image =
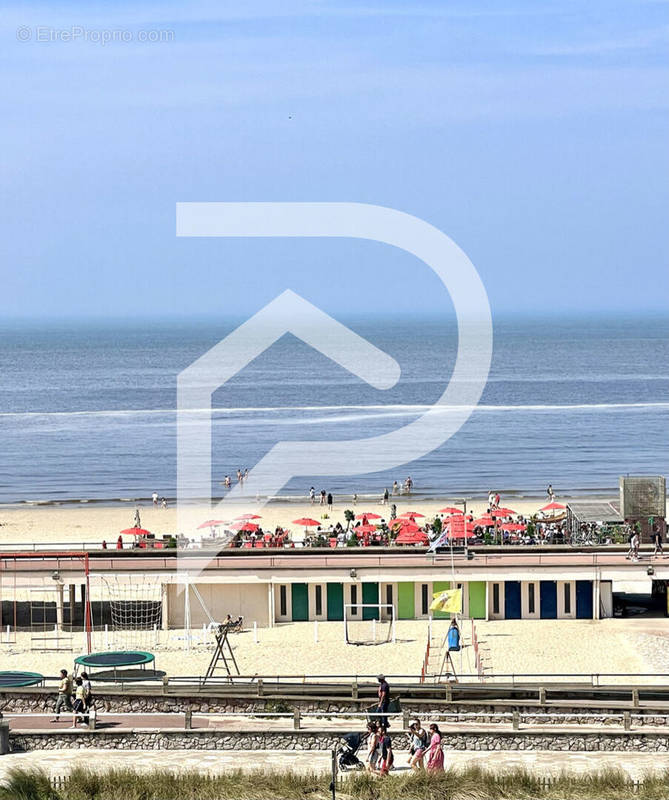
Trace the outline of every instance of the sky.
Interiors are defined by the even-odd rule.
[[[353,201],[397,208],[430,222],[454,239],[478,269],[495,314],[523,312],[634,312],[666,310],[669,293],[669,3],[657,0],[368,0],[304,0],[168,3],[54,3],[5,5],[0,16],[0,125],[2,317],[132,317],[250,314],[289,288],[331,313],[438,312],[451,307],[446,292],[431,271],[414,257],[386,245],[352,240],[176,239],[175,204],[180,201]]]

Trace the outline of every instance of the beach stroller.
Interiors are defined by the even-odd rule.
[[[357,753],[361,745],[365,735],[360,733],[348,733],[340,739],[340,744],[337,750],[337,761],[339,769],[344,772],[350,769],[363,769],[363,764],[357,757]]]

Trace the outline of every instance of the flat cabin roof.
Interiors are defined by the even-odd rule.
[[[612,503],[601,501],[595,502],[584,502],[568,503],[567,508],[578,522],[582,522],[586,523],[597,522],[622,523],[624,521],[617,506]]]

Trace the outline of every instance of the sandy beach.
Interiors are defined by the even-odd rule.
[[[133,525],[135,507],[139,508],[142,526],[158,536],[175,533],[177,529],[176,507],[155,507],[150,503],[137,506],[130,502],[126,505],[103,506],[95,504],[24,506],[0,506],[0,545],[15,543],[22,545],[44,542],[82,543],[101,542],[104,538],[111,546],[116,540],[120,531]],[[335,499],[332,511],[317,503],[312,505],[307,498],[302,502],[271,502],[265,505],[251,501],[247,503],[223,504],[215,509],[193,507],[187,510],[185,535],[197,539],[203,534],[208,535],[210,529],[198,530],[198,525],[211,518],[230,520],[247,513],[257,513],[263,518],[257,521],[266,529],[272,530],[278,525],[291,530],[294,538],[300,541],[304,533],[304,527],[293,524],[293,520],[308,517],[318,521],[325,527],[340,520],[345,526],[344,511],[350,509],[356,513],[371,512],[390,518],[390,504],[396,503],[398,516],[407,511],[414,511],[424,515],[426,519],[433,519],[440,509],[455,504],[462,508],[462,499],[423,500],[404,495],[391,499],[386,506],[378,500],[370,502],[358,501],[357,505]],[[525,516],[533,514],[549,501],[539,498],[514,498],[508,501],[502,496],[501,504]],[[487,510],[486,499],[467,500],[467,511],[479,516]]]
[[[645,683],[665,682],[657,673],[664,672],[669,644],[669,618],[642,620],[637,619],[575,620],[533,620],[477,622],[476,626],[486,675],[556,673],[552,680],[569,680],[568,674],[615,673],[650,673],[650,677],[640,679]],[[390,675],[419,676],[425,650],[428,630],[427,621],[401,621],[396,622],[396,642],[364,646],[345,644],[342,622],[318,623],[316,642],[314,622],[280,624],[271,629],[258,629],[256,639],[251,629],[231,637],[240,672],[245,675],[288,675],[373,676],[381,672]],[[213,646],[211,638],[201,642],[196,633],[190,652],[183,648],[183,631],[158,632],[158,641],[150,634],[138,644],[156,654],[156,667],[169,675],[194,676],[205,674]],[[84,652],[83,634],[74,634],[74,653],[39,653],[30,650],[30,633],[19,633],[15,644],[0,644],[0,660],[4,668],[34,671],[53,677],[62,666],[69,667],[74,657]],[[463,626],[465,648],[453,658],[456,670],[459,674],[475,674],[474,658],[471,646],[471,623],[464,621]],[[447,621],[433,621],[433,655],[431,671],[440,671],[439,645],[448,627]],[[104,649],[104,634],[95,632],[92,649]],[[626,679],[622,677],[606,680],[613,683],[625,683]],[[110,645],[124,645],[110,637]]]

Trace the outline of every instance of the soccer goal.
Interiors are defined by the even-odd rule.
[[[380,603],[372,604],[358,604],[344,604],[344,622],[345,640],[347,644],[362,645],[374,645],[395,642],[395,613],[393,605]]]
[[[102,601],[107,607],[111,624],[111,631],[107,622],[104,626],[105,636],[105,649],[112,645],[126,649],[155,646],[158,640],[158,635],[162,621],[162,596],[163,588],[158,577],[142,574],[129,574],[100,575],[103,594]]]

